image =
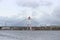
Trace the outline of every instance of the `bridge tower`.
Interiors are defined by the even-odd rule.
[[[27,19],[28,23],[27,21],[27,27],[31,28],[29,29],[32,30],[31,21],[31,17],[29,15]]]

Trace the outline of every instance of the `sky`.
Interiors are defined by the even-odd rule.
[[[0,24],[1,26],[6,25],[10,26],[10,25],[14,26],[13,25],[17,26],[20,25],[18,26],[27,25],[27,21],[28,23],[27,18],[29,15],[31,18],[31,25],[39,26],[42,25],[60,25],[60,17],[59,19],[60,15],[60,0],[0,0]]]

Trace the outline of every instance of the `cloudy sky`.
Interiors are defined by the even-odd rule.
[[[3,25],[13,25],[17,26],[20,25],[18,26],[27,25],[27,21],[28,23],[27,18],[29,15],[31,18],[31,25],[36,25],[34,26],[39,25],[37,26],[44,25],[60,25],[60,17],[59,19],[60,15],[60,0],[0,0],[0,23],[1,27]]]

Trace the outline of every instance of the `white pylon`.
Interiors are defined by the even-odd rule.
[[[28,20],[27,26],[31,28],[29,29],[32,30],[31,23],[31,17],[30,16],[27,18]]]

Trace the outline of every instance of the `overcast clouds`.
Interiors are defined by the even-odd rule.
[[[55,24],[55,25],[60,25],[60,18],[59,18],[60,17],[60,3],[59,3],[60,1],[59,0],[2,0],[0,1],[0,20],[1,22],[0,22],[0,25],[4,25],[5,24],[5,20],[8,26],[8,23],[9,23],[9,25],[13,25],[14,24],[14,25],[23,25],[23,24],[25,25],[24,22],[26,23],[26,21],[27,19],[26,19],[28,16],[31,16],[32,19],[31,19],[32,20],[32,25],[36,25],[38,23],[39,26],[40,24],[43,25],[44,24],[44,25],[47,24],[47,25],[52,25]],[[6,19],[4,20],[4,19]],[[23,21],[23,20],[25,20]],[[20,22],[22,22],[20,23]],[[7,21],[8,20],[8,21]],[[4,23],[4,24],[3,24]]]

